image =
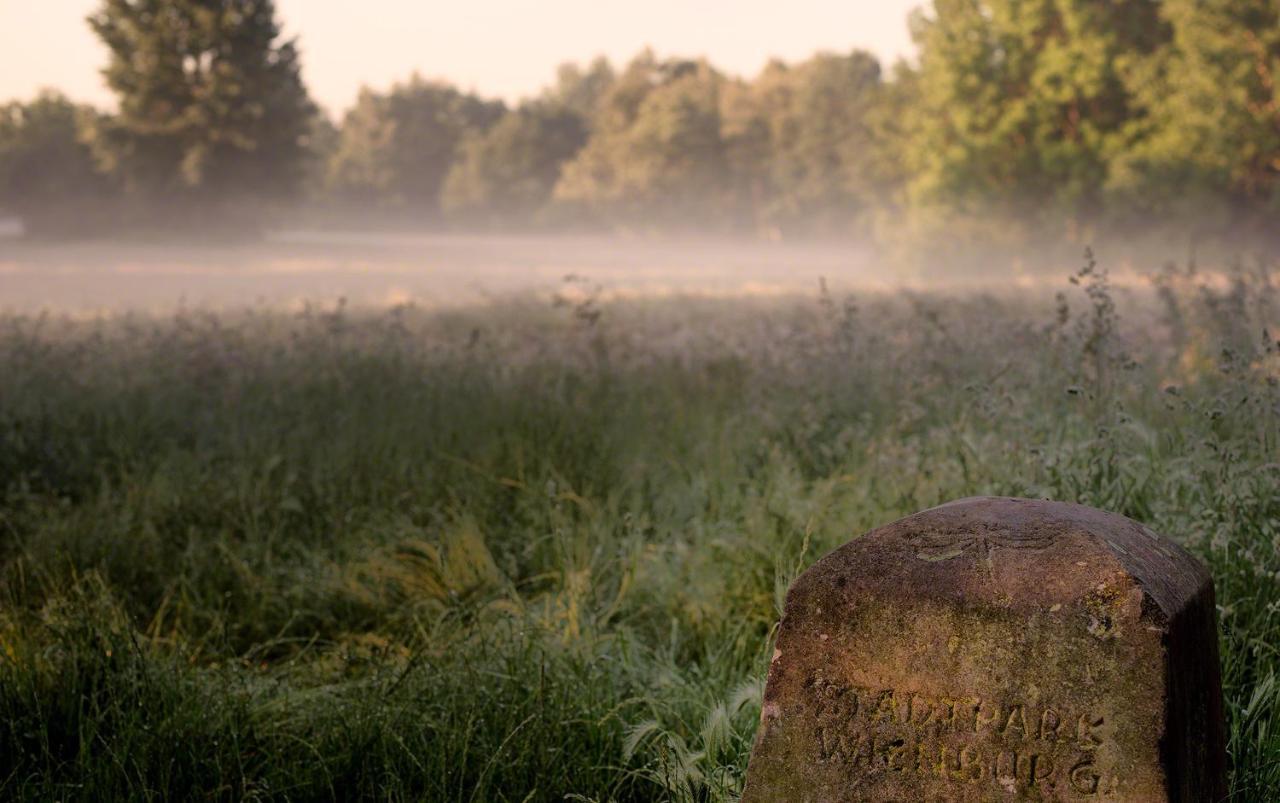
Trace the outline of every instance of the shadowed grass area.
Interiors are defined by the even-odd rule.
[[[941,501],[973,494],[1045,496],[1123,512],[1180,541],[1212,566],[1220,600],[1235,799],[1266,801],[1280,784],[1280,355],[1280,298],[1266,269],[1208,276],[1169,270],[1149,290],[1120,297],[1096,268],[1085,267],[1060,299],[915,296],[755,300],[603,301],[577,287],[560,306],[526,300],[455,312],[319,310],[81,321],[9,316],[0,325],[0,797],[31,800],[198,799],[518,801],[729,801],[740,791],[779,602],[791,578],[823,553],[868,528]]]

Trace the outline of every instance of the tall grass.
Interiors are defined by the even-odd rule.
[[[784,588],[812,560],[861,531],[925,506],[969,494],[1044,496],[1118,510],[1178,539],[1211,565],[1219,592],[1235,800],[1273,800],[1280,783],[1280,299],[1267,268],[1208,275],[1171,267],[1145,292],[1121,296],[1091,260],[1055,302],[1012,295],[954,298],[919,295],[747,300],[605,301],[574,286],[554,306],[529,299],[452,312],[317,310],[80,321],[11,315],[0,320],[0,797],[29,800],[356,799],[465,801],[731,801],[740,792],[773,628]]]

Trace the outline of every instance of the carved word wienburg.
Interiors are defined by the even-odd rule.
[[[996,700],[973,695],[928,695],[897,689],[870,689],[813,677],[806,687],[817,718],[815,732],[821,761],[841,763],[860,773],[905,773],[968,784],[992,783],[1012,792],[1029,788],[1055,788],[1064,783],[1078,796],[1113,795],[1120,781],[1099,771],[1096,760],[1108,719],[1104,712],[1071,710],[1048,703],[1032,704],[1016,700]]]

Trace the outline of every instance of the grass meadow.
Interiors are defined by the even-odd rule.
[[[829,549],[874,526],[952,498],[980,494],[1050,497],[1121,511],[1180,541],[1212,567],[1219,599],[1234,801],[1274,801],[1280,786],[1280,296],[1275,266],[1242,263],[1218,273],[1171,265],[1144,288],[1121,291],[1088,261],[1058,295],[904,293],[733,299],[608,299],[576,282],[554,303],[532,296],[449,310],[322,308],[79,319],[11,314],[0,317],[0,798],[20,800],[425,800],[457,803],[555,801],[734,801],[741,790],[781,597],[792,578]]]

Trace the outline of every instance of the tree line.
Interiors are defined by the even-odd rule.
[[[65,231],[106,220],[114,227],[248,226],[269,210],[298,205],[434,225],[717,227],[784,234],[866,232],[888,218],[924,226],[968,219],[1082,226],[1153,218],[1266,226],[1280,208],[1280,6],[1269,0],[932,0],[910,18],[918,59],[886,69],[868,52],[820,53],[801,63],[772,62],[751,80],[726,74],[704,59],[660,58],[648,50],[619,67],[604,60],[563,66],[543,93],[512,106],[416,75],[383,91],[366,87],[340,119],[332,120],[313,104],[302,81],[296,42],[283,39],[273,0],[104,0],[88,22],[111,54],[103,73],[119,104],[110,112],[75,104],[54,91],[0,107],[0,206],[23,216],[30,230]]]

